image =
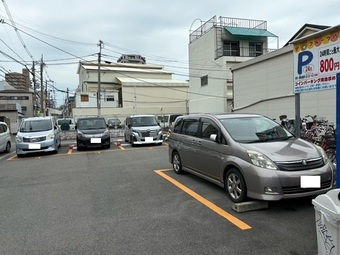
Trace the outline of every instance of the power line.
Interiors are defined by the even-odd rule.
[[[4,6],[6,10],[8,16],[17,35],[22,45],[26,51],[29,56],[30,56],[33,61],[34,59],[32,55],[29,51],[26,45],[17,29],[14,21],[9,10],[5,1],[6,0],[2,0]]]

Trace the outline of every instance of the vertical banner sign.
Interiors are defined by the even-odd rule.
[[[339,97],[340,99],[340,72],[338,72],[336,76],[337,81],[336,84],[336,99],[337,97],[336,104],[336,134],[339,134],[340,126],[339,128],[340,122],[340,103],[338,99]],[[340,188],[340,170],[338,170],[340,168],[337,168],[337,179],[336,187],[339,188]],[[336,135],[336,148],[340,148],[340,139],[338,135]],[[338,161],[340,157],[338,153],[336,153],[336,162]]]
[[[329,32],[315,38],[307,39],[304,41],[294,44],[294,93],[298,93],[316,91],[336,88],[336,73],[340,71],[340,37],[339,39],[340,30]]]

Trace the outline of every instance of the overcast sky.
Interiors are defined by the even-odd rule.
[[[165,69],[174,72],[176,79],[188,80],[188,55],[189,29],[195,29],[200,26],[201,21],[206,21],[215,16],[261,20],[267,21],[267,30],[278,36],[280,48],[306,23],[321,25],[334,26],[340,24],[339,9],[339,0],[279,1],[260,0],[256,1],[250,0],[231,1],[223,0],[171,0],[127,0],[123,1],[109,0],[86,1],[74,0],[36,0],[32,1],[12,0],[1,0],[0,5],[0,18],[6,22],[0,25],[0,80],[4,80],[4,72],[21,72],[25,64],[31,69],[33,61],[40,61],[42,57],[46,65],[44,75],[57,90],[64,90],[69,89],[72,96],[78,84],[77,63],[81,60],[97,60],[99,49],[98,44],[101,39],[104,43],[103,60],[114,62],[123,54],[140,54],[146,58],[147,63],[164,65]],[[58,105],[62,104],[66,93],[56,93]],[[276,38],[269,42],[276,46]]]

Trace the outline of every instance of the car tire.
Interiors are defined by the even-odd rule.
[[[134,144],[132,134],[130,137],[130,142],[132,147],[136,145]]]
[[[9,153],[11,148],[11,143],[9,142],[7,142],[5,150],[6,153]]]
[[[77,151],[81,151],[82,149],[79,145],[78,140],[77,142]]]
[[[174,152],[172,156],[172,163],[173,169],[176,174],[182,174],[183,172],[181,160],[180,156],[178,152]]]
[[[247,190],[245,182],[243,177],[241,173],[238,169],[234,168],[230,168],[227,172],[225,176],[225,183],[224,181],[226,191],[227,191],[229,197],[232,202],[237,203],[245,201],[247,197],[246,194],[247,194]]]

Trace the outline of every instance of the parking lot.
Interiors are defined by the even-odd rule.
[[[78,152],[74,140],[64,141],[58,154],[37,154],[17,159],[14,153],[1,156],[1,169],[0,174],[1,202],[0,214],[5,220],[1,221],[0,236],[0,254],[262,254],[307,254],[317,254],[317,245],[314,209],[310,198],[270,202],[267,209],[239,213],[232,210],[233,203],[229,199],[223,189],[190,174],[176,175],[172,170],[168,159],[166,142],[159,146],[133,146],[113,137],[111,149],[92,149]]]

